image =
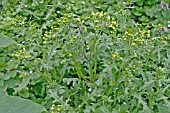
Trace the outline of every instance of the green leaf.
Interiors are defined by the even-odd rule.
[[[16,75],[16,71],[14,70],[15,71],[11,71],[4,75],[3,79],[6,80],[7,80],[12,77],[15,77]]]
[[[42,3],[40,4],[44,3],[44,0],[40,0],[39,3]]]
[[[10,96],[4,93],[0,92],[0,107],[1,105],[0,109],[0,113],[40,113],[44,111],[46,111],[46,109],[42,106],[33,102],[29,100],[23,99],[19,97]]]
[[[165,19],[167,15],[167,13],[165,11],[162,11],[161,14],[162,14]]]
[[[144,2],[145,1],[139,1],[138,0],[137,5],[142,6]]]
[[[114,11],[114,7],[113,6],[109,6],[107,10],[109,12],[110,11]]]
[[[19,63],[20,65],[20,60],[13,60],[15,61],[11,61],[7,63],[7,65],[6,70],[10,70],[18,68]]]
[[[0,34],[0,47],[6,47],[15,43],[15,41],[11,39],[7,36],[2,34]]]
[[[4,82],[4,80],[0,78],[0,86],[3,86]]]
[[[135,10],[138,12],[142,13],[144,11],[143,8],[144,7],[135,7]]]
[[[81,70],[79,64],[78,66],[78,62],[74,59],[74,65],[77,72],[78,78],[79,76],[79,79],[83,78],[85,81],[86,79],[83,74]]]
[[[6,63],[5,64],[5,59],[2,57],[0,57],[0,65],[1,67],[5,65]]]
[[[145,12],[147,16],[150,16],[152,18],[154,15],[154,10],[152,9],[147,9]]]
[[[57,77],[57,72],[54,66],[53,67],[53,72],[52,76],[56,81]]]
[[[165,112],[169,111],[166,105],[164,104],[166,103],[161,102],[160,103],[159,102],[157,106],[158,108],[158,113],[167,113]]]
[[[98,113],[110,113],[110,112],[104,104],[103,106],[99,107],[100,108],[95,111]]]
[[[13,78],[11,78],[5,81],[4,80],[5,84],[9,87],[7,88],[12,88],[17,87],[15,86],[21,82],[19,81],[21,80],[17,79],[17,77]]]
[[[132,13],[136,16],[141,16],[142,14],[142,13],[135,11]]]
[[[22,89],[19,93],[20,96],[26,98],[30,97],[29,96],[29,93],[27,89]]]
[[[143,16],[138,19],[143,22],[148,22],[149,21],[148,17],[144,16]]]
[[[2,91],[6,91],[8,86],[5,84],[2,86],[0,86],[0,93]]]
[[[75,86],[76,82],[80,79],[76,78],[63,78],[63,82],[67,83],[68,86],[72,81],[73,86]]]
[[[154,4],[155,0],[152,1],[150,0],[146,2],[149,4],[147,5],[150,5]]]
[[[130,0],[130,2],[138,2],[142,0],[140,0]]]

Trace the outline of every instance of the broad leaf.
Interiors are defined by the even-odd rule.
[[[23,99],[19,97],[10,96],[5,94],[5,93],[0,92],[0,107],[1,105],[0,109],[0,113],[42,113],[42,112],[47,110],[42,106],[33,102],[29,100]]]
[[[0,47],[6,47],[15,43],[16,42],[5,35],[1,34],[0,35]]]

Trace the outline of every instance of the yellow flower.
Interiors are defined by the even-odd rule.
[[[56,37],[58,35],[54,34],[53,33],[53,37]]]
[[[50,109],[53,111],[56,109],[53,107]]]
[[[57,111],[60,112],[61,110],[61,105],[58,105],[58,107]]]
[[[20,23],[23,25],[26,23],[24,22]]]
[[[24,56],[25,59],[29,58],[29,56]]]
[[[134,57],[137,57],[137,53],[134,53]]]
[[[96,14],[92,11],[91,14],[93,16]]]
[[[26,50],[24,47],[23,49],[24,53]]]
[[[99,28],[99,26],[97,25],[94,27]]]
[[[107,27],[112,28],[114,26],[111,24]]]
[[[71,53],[67,56],[72,57],[72,54]]]
[[[22,53],[22,50],[18,51],[21,53]]]
[[[110,16],[107,17],[108,21],[110,21]]]
[[[107,27],[114,29],[115,31],[116,28],[111,24]]]
[[[143,44],[145,42],[142,40],[141,39],[140,44]]]
[[[88,42],[86,40],[86,45],[88,45]]]
[[[117,56],[117,54],[115,52],[113,55],[112,53],[112,58],[116,58]]]
[[[63,64],[67,61],[65,59],[60,62],[62,64]]]
[[[150,34],[148,34],[147,37],[150,37]]]
[[[150,34],[150,30],[148,30],[148,34]]]
[[[136,46],[136,44],[134,43],[130,44],[133,46]]]
[[[54,28],[54,30],[58,31],[60,29],[58,28]]]
[[[102,17],[103,16],[103,12],[100,12],[99,16]]]
[[[83,23],[86,21],[82,20],[82,24]]]
[[[76,18],[76,21],[80,22],[80,18]]]
[[[99,21],[97,20],[93,21],[96,23]]]
[[[47,41],[43,41],[43,44],[47,44]]]
[[[145,36],[143,36],[141,37],[146,39],[148,37]]]
[[[48,37],[48,34],[44,34],[45,37]]]
[[[157,39],[155,38],[150,39],[153,41],[154,41]]]
[[[57,111],[60,112],[61,110],[61,108],[58,108]]]
[[[116,21],[113,21],[112,24],[116,25]]]
[[[55,104],[52,104],[52,107],[55,107]]]
[[[96,15],[99,15],[100,13],[101,12],[97,12]]]
[[[58,105],[58,107],[61,107],[61,105]]]
[[[143,35],[146,33],[144,31],[140,33]]]

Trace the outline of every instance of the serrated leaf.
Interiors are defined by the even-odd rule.
[[[42,112],[47,110],[42,106],[38,104],[37,104],[32,101],[20,98],[21,97],[10,96],[4,93],[0,92],[0,107],[1,105],[0,109],[0,113],[40,113]]]
[[[23,80],[21,84],[19,84],[17,88],[15,88],[13,89],[17,92],[20,91],[24,88],[26,88],[30,81],[30,78],[27,78],[23,79]]]
[[[143,110],[145,110],[149,113],[151,113],[151,111],[147,105],[147,104],[142,98],[140,94],[134,94],[134,97],[137,98],[139,103],[142,104],[143,108]]]
[[[63,82],[66,82],[68,86],[71,82],[73,82],[73,87],[79,79],[77,78],[63,78]]]
[[[7,36],[2,34],[0,34],[0,47],[6,47],[15,43],[15,41],[11,39]]]
[[[110,112],[105,105],[102,106],[98,108],[100,109],[97,109],[97,112],[100,113],[110,113]]]

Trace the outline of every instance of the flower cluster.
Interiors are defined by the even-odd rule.
[[[27,55],[25,54],[26,50],[24,47],[23,50],[20,50],[12,54],[12,58],[13,57],[24,59],[28,59],[32,57],[31,55]]]

